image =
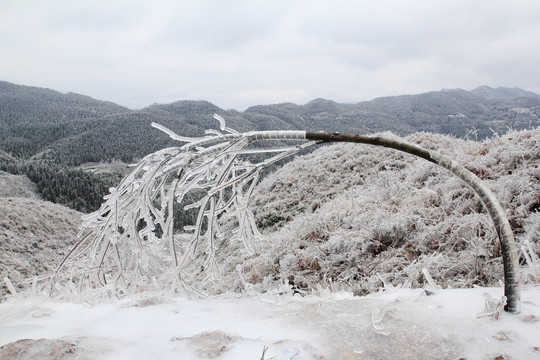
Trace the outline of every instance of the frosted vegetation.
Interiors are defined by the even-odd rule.
[[[261,183],[253,197],[255,217],[263,232],[270,238],[261,244],[260,256],[254,256],[242,265],[244,276],[260,290],[277,279],[292,285],[295,290],[304,293],[321,286],[340,289],[349,289],[359,294],[370,293],[386,285],[420,287],[426,284],[422,269],[426,267],[436,283],[443,286],[462,287],[495,285],[502,277],[502,264],[496,232],[479,199],[458,179],[439,167],[417,158],[385,149],[348,144],[325,147],[292,162]],[[438,151],[455,159],[485,181],[505,207],[521,253],[524,280],[535,282],[540,281],[539,262],[529,257],[540,253],[540,133],[539,129],[531,131],[513,132],[482,143],[461,140],[441,135],[418,133],[405,138],[407,142]]]
[[[268,165],[313,144],[260,146],[257,139],[301,138],[300,132],[271,132],[239,134],[226,126],[223,119],[216,115],[221,131],[209,130],[204,138],[184,138],[159,125],[153,125],[186,145],[161,150],[144,158],[117,188],[113,188],[100,210],[86,217],[79,235],[80,241],[55,274],[51,293],[63,297],[118,296],[149,290],[195,293],[203,295],[232,291],[306,294],[323,290],[350,290],[356,294],[368,294],[384,287],[423,287],[427,281],[446,287],[496,286],[503,277],[500,248],[495,230],[479,199],[458,179],[434,165],[408,155],[364,145],[342,145],[326,146],[291,162],[256,186],[261,171]],[[505,207],[517,240],[524,269],[522,281],[539,282],[540,189],[539,184],[540,133],[539,129],[515,132],[480,143],[425,133],[412,134],[405,141],[448,155],[467,167],[487,183]],[[175,228],[175,217],[194,218],[193,224]],[[387,138],[398,137],[388,132]]]
[[[38,193],[37,185],[31,181],[26,176],[22,175],[14,175],[1,171],[0,172],[0,198],[10,197],[25,198],[37,199],[41,199]]]
[[[220,117],[220,131],[210,131],[204,139],[184,138],[161,128],[187,145],[164,149],[143,159],[118,187],[114,188],[99,211],[85,217],[75,246],[56,271],[52,270],[73,243],[80,213],[36,199],[23,177],[0,179],[0,230],[2,275],[9,290],[18,294],[0,306],[0,359],[48,358],[55,359],[147,358],[296,359],[353,359],[528,358],[538,354],[540,259],[540,129],[507,133],[481,143],[426,133],[413,134],[403,140],[451,156],[481,178],[503,204],[515,235],[521,263],[521,282],[537,286],[524,286],[522,314],[503,313],[505,299],[499,286],[503,277],[501,253],[493,223],[477,197],[459,179],[432,163],[390,150],[355,144],[325,146],[298,157],[258,183],[263,168],[310,145],[293,140],[289,144],[255,141],[260,134],[236,134]],[[210,300],[189,300],[176,294],[211,296]],[[283,132],[269,132],[261,136],[272,139],[284,136]],[[286,136],[294,140],[299,134],[293,131]],[[52,300],[33,295],[52,295]],[[389,132],[385,138],[398,138]]]
[[[31,284],[36,279],[48,280],[58,264],[69,252],[76,240],[77,230],[81,223],[81,213],[61,205],[41,200],[33,183],[25,176],[5,174],[0,172],[0,278],[8,277],[16,291],[20,291]],[[6,284],[3,280],[0,287],[0,296],[2,297],[9,292]]]
[[[20,291],[30,286],[34,279],[48,279],[58,264],[69,252],[74,245],[77,233],[77,229],[80,225],[82,213],[63,206],[42,200],[38,193],[36,184],[32,182],[24,175],[13,175],[0,171],[0,279],[8,278],[16,291]],[[4,280],[0,284],[0,300],[9,292],[6,284]]]

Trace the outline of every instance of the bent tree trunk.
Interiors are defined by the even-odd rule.
[[[503,259],[504,271],[505,295],[507,299],[505,310],[512,313],[518,313],[520,309],[520,292],[519,285],[520,277],[517,251],[512,230],[504,210],[491,190],[474,174],[455,161],[448,157],[431,150],[426,150],[406,143],[377,136],[373,137],[340,133],[332,133],[318,132],[316,133],[306,133],[306,139],[324,142],[345,142],[369,144],[394,149],[417,156],[440,166],[450,171],[458,177],[466,184],[475,191],[482,201],[494,223],[500,241]]]
[[[369,144],[398,150],[417,156],[451,171],[475,191],[482,201],[493,221],[500,241],[503,257],[506,303],[505,310],[516,314],[520,309],[519,269],[517,252],[512,231],[503,209],[494,195],[479,178],[449,157],[399,141],[384,138],[338,133],[307,133],[303,131],[257,131],[241,133],[226,127],[224,118],[214,115],[220,124],[220,130],[207,130],[205,137],[193,138],[181,136],[158,124],[151,124],[175,140],[187,143],[180,147],[165,148],[145,157],[117,187],[112,189],[99,210],[86,216],[79,234],[80,241],[58,267],[50,282],[52,292],[55,288],[71,290],[73,274],[82,273],[78,281],[80,290],[104,287],[108,293],[115,295],[137,290],[138,285],[146,284],[152,274],[163,273],[162,286],[187,287],[181,272],[185,264],[198,257],[204,260],[204,268],[209,270],[209,280],[217,268],[216,241],[228,235],[223,230],[232,218],[236,226],[232,231],[232,237],[241,240],[249,251],[254,239],[262,237],[256,228],[254,218],[248,206],[249,199],[264,167],[310,146],[323,142],[348,142]],[[184,250],[174,240],[174,203],[184,203],[184,209],[193,209],[197,214],[196,221],[182,227],[189,239]],[[162,271],[160,262],[150,264],[144,248],[148,243],[167,241],[173,265],[173,269],[167,272]],[[247,146],[255,142],[265,140],[311,140],[301,145],[263,146]],[[261,162],[253,164],[241,156],[257,153],[274,154]],[[194,189],[202,196],[191,201],[184,196]],[[157,278],[153,277],[158,288]]]

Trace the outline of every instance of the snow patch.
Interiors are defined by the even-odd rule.
[[[481,316],[486,310],[485,298],[501,299],[503,288],[444,289],[429,297],[423,289],[396,289],[360,297],[344,292],[305,297],[260,295],[248,298],[230,294],[204,300],[188,300],[157,294],[146,294],[146,298],[163,298],[146,306],[135,306],[131,299],[115,300],[93,305],[57,302],[40,298],[12,298],[0,305],[0,359],[7,359],[14,349],[29,347],[26,351],[46,351],[57,346],[59,356],[54,359],[71,359],[71,351],[79,355],[79,359],[183,359],[192,360],[204,358],[235,359],[389,359],[434,359],[451,358],[482,359],[500,356],[522,359],[539,357],[540,339],[540,286],[524,288],[522,295],[523,305],[521,314],[501,313],[497,321],[491,316]],[[34,339],[29,342],[22,339]]]

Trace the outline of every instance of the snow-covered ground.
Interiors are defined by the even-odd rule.
[[[12,298],[0,304],[0,359],[199,359],[204,358],[235,359],[458,359],[540,359],[540,286],[530,286],[522,291],[522,311],[518,314],[502,313],[498,319],[485,313],[486,298],[501,299],[502,288],[445,289],[428,296],[423,289],[392,289],[359,298],[348,293],[329,293],[325,295],[300,297],[260,295],[248,297],[231,294],[203,300],[188,300],[144,292],[135,298],[101,302],[96,304],[58,302],[41,298]],[[38,341],[17,341],[22,339],[49,339]]]

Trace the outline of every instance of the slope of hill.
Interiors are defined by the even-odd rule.
[[[522,91],[523,97],[507,96],[487,98],[465,90],[456,89],[429,92],[424,94],[387,97],[380,98],[355,104],[339,104],[329,100],[317,99],[302,106],[295,106],[291,104],[282,104],[251,107],[244,112],[245,117],[257,116],[261,120],[284,119],[296,129],[305,129],[309,131],[337,131],[366,134],[387,131],[391,131],[402,136],[421,131],[448,134],[461,138],[466,137],[480,140],[493,136],[494,132],[502,135],[509,129],[529,129],[540,125],[540,96],[535,94],[528,97],[528,92]]]
[[[512,99],[522,97],[529,97],[536,98],[540,97],[538,94],[518,88],[510,88],[504,87],[492,88],[488,86],[481,86],[470,91],[470,92],[483,97],[490,99],[495,99],[508,98]]]
[[[510,129],[529,129],[540,125],[540,97],[518,97],[486,98],[464,90],[444,90],[430,93],[382,98],[356,104],[339,104],[330,100],[316,99],[304,105],[296,105],[288,103],[252,107],[243,112],[220,109],[206,101],[182,101],[171,104],[153,106],[126,114],[118,114],[99,121],[90,129],[60,140],[39,157],[76,166],[82,163],[119,159],[125,162],[130,162],[164,147],[178,145],[161,132],[150,127],[150,122],[157,122],[185,136],[201,136],[206,129],[218,127],[212,116],[215,112],[226,118],[229,126],[239,131],[282,129],[304,129],[308,131],[337,131],[366,134],[384,131],[391,131],[402,136],[419,131],[448,134],[479,140],[498,134],[502,135]]]
[[[310,154],[298,157],[262,181],[256,189],[251,204],[258,226],[268,238],[257,245],[256,254],[249,254],[240,242],[225,242],[220,245],[218,264],[223,278],[210,283],[203,281],[206,277],[197,260],[186,268],[194,270],[184,278],[203,291],[214,293],[232,290],[241,292],[255,290],[262,292],[287,289],[304,294],[322,289],[345,289],[360,294],[370,293],[384,286],[405,286],[420,287],[424,285],[423,268],[427,269],[438,283],[445,286],[462,287],[495,285],[502,277],[502,263],[497,237],[490,220],[478,198],[456,178],[432,164],[391,150],[362,145],[344,144],[323,147]],[[424,133],[411,134],[406,140],[428,149],[434,149],[459,161],[485,181],[505,207],[516,238],[522,261],[524,281],[540,282],[540,129],[509,133],[482,143],[457,139],[448,136]],[[42,248],[55,247],[63,253],[74,237],[79,214],[49,203],[26,199],[5,198],[1,200],[1,225],[5,258],[5,269],[14,269],[28,276],[52,269],[60,257],[47,254],[46,258],[35,259],[36,270],[31,262],[21,262],[25,252],[39,254]],[[168,266],[162,258],[158,266]],[[396,136],[387,132],[386,137]]]
[[[83,175],[65,167],[77,167],[86,163],[108,162],[117,160],[130,163],[160,149],[179,144],[160,131],[151,127],[151,122],[157,122],[185,136],[202,136],[207,129],[219,126],[211,115],[218,113],[227,119],[228,126],[240,131],[282,129],[302,129],[310,131],[337,131],[366,134],[384,131],[391,131],[401,136],[420,131],[449,134],[457,137],[480,140],[497,134],[502,135],[509,129],[531,129],[540,125],[540,96],[520,89],[481,87],[471,91],[457,89],[437,91],[421,94],[380,98],[355,104],[341,104],[325,99],[316,99],[304,105],[287,103],[252,107],[242,112],[221,109],[206,101],[178,101],[170,104],[154,105],[135,111],[104,101],[99,101],[82,95],[64,94],[51,90],[0,82],[0,170],[16,174],[25,174],[38,184],[40,192],[45,199],[62,203],[82,211],[94,210],[108,187],[114,185],[118,178],[118,174],[105,174],[100,177]],[[83,183],[92,183],[91,193],[75,199],[73,194],[80,194]],[[58,182],[52,171],[62,173],[63,178]],[[32,167],[46,170],[31,173]],[[54,179],[60,186],[53,186],[49,179]],[[72,183],[77,189],[66,188]],[[47,174],[47,180],[40,174]]]
[[[74,244],[80,223],[82,214],[66,207],[46,201],[38,200],[38,196],[33,190],[34,185],[22,177],[11,177],[1,176],[0,181],[0,241],[0,278],[8,277],[17,289],[21,289],[26,281],[35,276],[41,276],[54,270],[63,257],[67,254]],[[0,299],[9,292],[3,281],[0,290]],[[26,197],[5,197],[5,195],[17,195]]]
[[[109,102],[96,100],[87,96],[72,93],[64,94],[48,89],[17,85],[0,81],[0,148],[17,156],[28,157],[46,148],[56,141],[88,130],[94,127],[97,119],[115,114],[131,112],[130,110]]]
[[[218,252],[221,279],[202,281],[206,276],[195,262],[187,278],[197,288],[215,294],[232,290],[250,297],[242,299],[236,293],[205,300],[185,300],[170,292],[151,291],[152,284],[132,298],[90,306],[22,296],[0,304],[0,324],[9,331],[0,332],[0,358],[21,359],[31,357],[72,358],[88,356],[94,358],[130,358],[136,356],[197,359],[202,356],[235,359],[247,356],[270,358],[364,358],[528,358],[538,353],[539,310],[537,285],[524,288],[522,314],[501,314],[502,288],[446,289],[439,288],[495,285],[502,278],[500,253],[492,225],[478,200],[458,180],[434,165],[385,149],[349,144],[328,146],[290,162],[260,184],[251,206],[266,237],[251,255],[242,250],[242,244],[224,242]],[[513,132],[481,143],[419,132],[408,137],[409,142],[447,154],[462,163],[487,182],[506,208],[520,249],[523,283],[540,283],[540,129]],[[25,278],[50,272],[70,246],[80,214],[50,203],[22,198],[0,198],[0,276],[8,276],[15,284]],[[7,180],[23,185],[28,182],[19,178]],[[73,291],[73,300],[85,300]]]
[[[123,170],[119,167],[110,167],[116,168],[121,171],[115,172],[106,172],[98,173],[90,171],[83,171],[82,168],[75,168],[49,162],[32,160],[23,160],[13,157],[6,153],[0,150],[0,171],[5,171],[15,175],[24,175],[37,185],[37,191],[42,199],[63,204],[77,210],[85,212],[93,211],[98,208],[103,200],[103,196],[107,194],[110,187],[116,185],[123,175]]]
[[[426,274],[430,273],[437,285],[457,287],[496,285],[502,278],[502,262],[494,229],[480,202],[459,180],[433,165],[389,150],[349,144],[324,147],[294,160],[259,184],[251,205],[266,239],[257,245],[255,254],[248,254],[240,243],[222,243],[218,253],[221,278],[210,282],[195,261],[187,278],[195,288],[214,294],[230,291],[289,295],[241,302],[224,299],[202,302],[146,305],[172,301],[165,293],[145,293],[119,304],[92,307],[36,302],[32,299],[1,303],[1,323],[7,327],[0,344],[32,337],[57,338],[57,343],[34,341],[36,348],[61,351],[74,356],[93,354],[100,358],[160,353],[171,358],[186,354],[198,355],[191,345],[218,322],[234,335],[217,353],[232,359],[248,347],[259,358],[264,341],[269,341],[268,357],[280,356],[314,358],[321,353],[313,345],[324,344],[318,337],[300,337],[286,341],[283,334],[295,324],[291,336],[301,331],[322,336],[326,350],[333,349],[330,358],[366,356],[392,358],[407,353],[412,358],[476,357],[502,358],[508,354],[522,359],[537,353],[538,321],[537,288],[526,290],[523,316],[503,316],[504,322],[493,322],[490,317],[499,313],[486,303],[486,311],[482,313],[484,290],[470,289],[471,297],[455,290],[444,290],[433,296],[424,296],[433,290]],[[437,134],[413,133],[406,140],[455,158],[488,183],[506,209],[518,243],[523,282],[540,284],[540,128],[496,136],[481,143]],[[0,174],[0,191],[5,197],[0,197],[0,277],[8,276],[17,287],[25,279],[49,273],[72,246],[81,214],[58,205],[30,198],[36,196],[31,184],[25,178]],[[320,98],[304,106],[285,104],[248,110],[264,124],[269,118],[277,125],[314,123],[330,116],[346,121],[346,113],[361,105],[340,105]],[[457,118],[489,113],[515,114],[517,119],[537,119],[538,107],[533,97],[475,103],[481,96],[450,90],[455,103],[471,102]],[[419,96],[394,97],[404,115],[412,112],[444,114],[454,108],[443,104],[424,110]],[[149,113],[168,113],[171,121],[187,108],[208,116],[214,109],[210,103],[198,102],[143,110]],[[338,290],[347,290],[359,295],[382,289],[391,291],[366,298],[339,298]],[[368,114],[380,112],[392,102],[383,98],[365,104]],[[29,349],[29,340],[0,349],[0,357]],[[252,334],[267,334],[269,318],[281,333],[254,342]],[[147,330],[136,332],[141,323],[160,328],[159,334],[148,340]],[[433,104],[449,98],[438,92],[424,96]],[[297,299],[290,294],[322,293],[322,297]],[[89,330],[79,324],[88,317],[97,320]],[[111,334],[110,320],[114,322],[114,337],[94,337],[99,332]],[[180,322],[189,323],[179,334],[171,315]],[[240,127],[244,113],[229,112]],[[141,138],[147,124],[140,120]],[[65,138],[53,146],[68,146]],[[210,307],[212,319],[194,315],[207,314]],[[501,289],[486,291],[500,297]],[[404,122],[399,125],[403,131],[412,124]],[[408,287],[429,288],[416,292]],[[10,163],[21,160],[5,156]],[[246,316],[239,323],[237,312]],[[415,118],[422,125],[423,114]],[[4,284],[0,293],[8,292]],[[288,327],[279,327],[285,320]]]
[[[26,176],[22,175],[14,175],[1,171],[0,172],[0,198],[11,197],[19,197],[32,199],[37,200],[41,200],[41,197],[38,192],[37,185],[31,181]]]

